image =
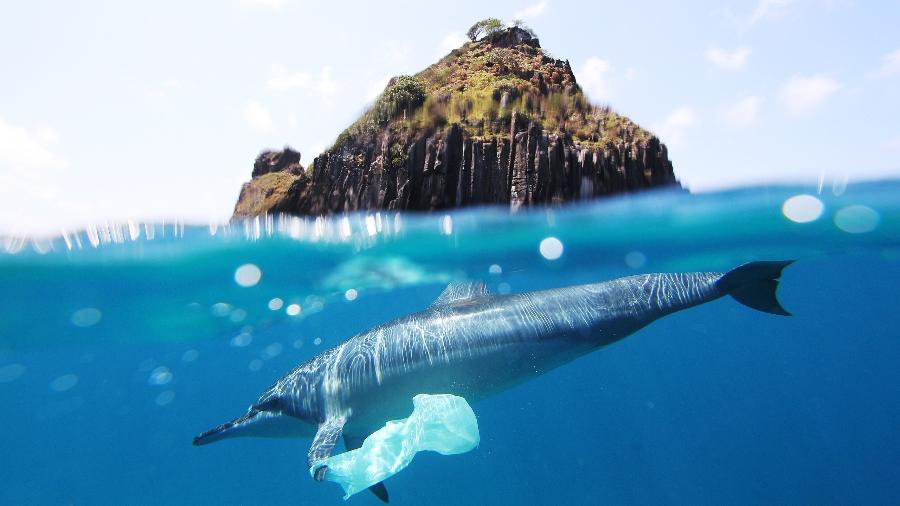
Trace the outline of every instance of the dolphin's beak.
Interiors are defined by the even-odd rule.
[[[197,446],[209,444],[223,439],[231,437],[242,428],[253,423],[261,411],[251,408],[247,413],[237,418],[206,431],[193,438],[193,445]]]

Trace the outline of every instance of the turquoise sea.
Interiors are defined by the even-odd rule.
[[[140,223],[103,224],[49,238],[0,237],[0,453],[0,504],[342,504],[338,485],[313,482],[306,470],[307,440],[236,439],[202,447],[192,447],[192,436],[243,413],[261,391],[298,363],[368,327],[425,308],[451,280],[484,280],[494,292],[518,292],[592,282],[643,272],[727,270],[747,261],[797,259],[781,279],[780,298],[793,317],[763,315],[726,298],[664,318],[629,338],[474,406],[481,433],[480,447],[463,455],[419,454],[411,466],[386,482],[393,504],[550,504],[753,504],[900,504],[900,181],[887,181],[863,184],[756,188],[705,194],[652,192],[577,205],[517,212],[486,208],[427,214],[359,214],[315,220],[273,217],[228,224]],[[372,494],[360,493],[350,503],[379,504]]]

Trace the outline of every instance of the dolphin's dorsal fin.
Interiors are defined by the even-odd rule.
[[[490,293],[485,283],[481,282],[455,282],[448,285],[433,303],[429,307],[434,308],[451,304],[460,301],[489,295]]]

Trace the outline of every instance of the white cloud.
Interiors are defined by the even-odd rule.
[[[775,17],[783,14],[785,7],[793,0],[759,0],[750,19],[751,24],[762,20],[768,17]]]
[[[895,50],[882,56],[882,63],[879,69],[871,74],[874,77],[882,77],[895,74],[900,73],[900,49]]]
[[[269,9],[274,10],[278,10],[285,4],[285,0],[239,0],[239,5],[246,7],[256,7]]]
[[[634,78],[635,77],[637,73],[637,69],[633,67],[628,67],[625,71],[625,78],[630,80]]]
[[[26,128],[13,125],[0,118],[0,171],[11,173],[18,173],[31,170],[61,170],[66,168],[70,165],[66,159],[52,152],[49,147],[58,142],[59,136],[55,131],[47,127],[43,127],[30,131]]]
[[[840,83],[832,77],[824,75],[800,76],[796,74],[781,86],[780,97],[787,107],[789,111],[796,114],[811,111],[819,106],[842,87]]]
[[[742,46],[731,52],[716,47],[708,49],[705,53],[707,60],[724,70],[739,70],[745,66],[751,51],[749,47]]]
[[[291,72],[281,65],[277,65],[273,67],[273,74],[266,83],[266,89],[269,91],[288,91],[301,89],[309,85],[311,78],[308,73],[297,71]]]
[[[250,127],[256,130],[263,131],[272,131],[274,128],[274,123],[270,111],[263,105],[255,100],[251,100],[246,105],[244,111],[244,116]]]
[[[722,106],[719,111],[721,118],[730,125],[740,127],[752,125],[756,122],[763,99],[757,96],[748,96],[733,103]]]
[[[578,68],[576,73],[579,82],[582,87],[592,99],[599,101],[607,101],[610,97],[609,79],[612,67],[608,60],[605,60],[595,56],[588,58],[583,65]]]
[[[698,123],[698,119],[695,112],[691,107],[683,106],[674,110],[661,122],[654,128],[663,142],[670,146],[681,144],[684,140],[688,129]]]
[[[332,70],[330,66],[326,66],[321,69],[315,83],[315,89],[322,97],[329,98],[334,96],[337,92],[337,84],[332,77]]]
[[[439,47],[439,56],[443,56],[455,49],[461,46],[469,39],[460,32],[453,32],[446,35],[441,41]]]
[[[513,18],[523,20],[535,18],[541,16],[546,10],[548,6],[548,0],[542,0],[537,3],[526,7],[514,13]]]
[[[49,127],[45,126],[41,126],[35,129],[35,134],[40,141],[46,146],[54,145],[59,142],[59,135],[57,131]]]

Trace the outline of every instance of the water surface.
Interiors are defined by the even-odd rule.
[[[598,281],[641,272],[725,270],[750,260],[796,258],[783,277],[780,296],[793,318],[766,316],[726,298],[665,318],[625,340],[475,406],[483,442],[474,452],[457,456],[419,455],[409,468],[386,482],[395,504],[887,504],[900,502],[900,340],[900,293],[900,182],[883,182],[839,188],[767,188],[701,195],[651,193],[581,205],[511,214],[501,209],[476,209],[426,215],[384,213],[313,220],[266,218],[228,225],[196,227],[177,223],[103,225],[49,239],[0,238],[0,402],[6,409],[0,439],[0,504],[340,504],[339,486],[312,482],[304,468],[309,441],[245,439],[192,448],[193,435],[243,412],[265,387],[298,363],[367,327],[426,307],[451,280],[484,280],[494,292],[516,292]],[[351,502],[376,505],[375,497],[359,493]]]

